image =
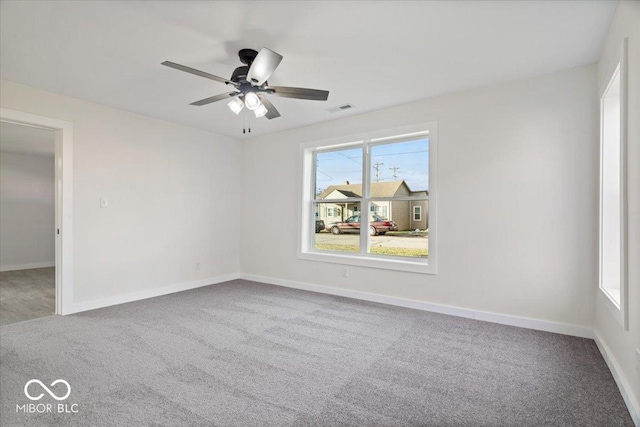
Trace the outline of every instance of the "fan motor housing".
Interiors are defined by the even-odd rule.
[[[241,62],[249,67],[258,54],[257,50],[250,49],[241,49],[238,53]]]
[[[234,82],[238,83],[246,81],[246,78],[250,67],[248,66],[243,66],[236,68],[233,73],[230,80]]]
[[[247,77],[250,67],[258,54],[257,50],[245,48],[247,49],[241,49],[238,53],[240,60],[246,66],[241,66],[235,69],[232,75],[230,80],[237,83],[243,83],[247,82]]]

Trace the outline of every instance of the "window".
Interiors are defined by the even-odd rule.
[[[416,221],[421,221],[422,219],[422,207],[420,206],[414,206],[413,209],[413,220]]]
[[[435,122],[424,125],[345,139],[303,145],[302,154],[304,188],[302,198],[301,239],[299,250],[299,258],[330,262],[429,273],[435,273],[435,161],[436,145]],[[314,212],[319,212],[317,219],[325,221],[325,229],[314,233],[310,219],[314,219]],[[341,215],[331,215],[340,209]]]
[[[599,287],[605,304],[623,326],[627,329],[626,302],[627,297],[626,250],[626,117],[626,78],[625,65],[626,41],[624,42],[622,60],[617,64],[601,96],[600,173],[600,216]]]
[[[386,205],[382,206],[373,204],[370,207],[370,212],[383,218],[388,219],[388,208]]]

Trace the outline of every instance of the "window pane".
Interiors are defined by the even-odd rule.
[[[621,167],[620,159],[621,155],[621,140],[620,129],[621,125],[620,98],[620,75],[618,71],[612,79],[611,84],[602,99],[602,117],[601,168],[602,179],[601,184],[601,212],[602,216],[601,231],[601,287],[611,298],[615,303],[620,304],[621,274]]]
[[[427,137],[417,140],[371,146],[371,197],[385,197],[419,195],[424,195],[428,192],[429,184],[429,141]]]
[[[372,202],[370,206],[370,213],[378,216],[385,219],[388,219],[388,202]]]
[[[414,205],[413,208],[413,220],[416,221],[421,221],[422,217],[421,213],[422,207],[418,205]]]
[[[316,222],[314,245],[314,249],[326,251],[355,252],[360,252],[360,203],[348,202],[350,203],[314,203],[314,207]]]
[[[416,220],[413,214],[417,211],[425,212],[428,207],[428,200],[412,201],[388,200],[372,201],[370,205],[371,216],[370,221],[370,242],[369,253],[379,255],[427,258],[428,254],[428,227],[426,215],[422,215],[420,219]],[[378,214],[378,212],[388,214],[386,215]]]
[[[322,153],[317,153],[316,158],[316,171],[315,175],[316,179],[315,186],[316,191],[315,196],[320,199],[338,199],[350,197],[362,197],[362,163],[363,149],[362,151],[362,147]]]

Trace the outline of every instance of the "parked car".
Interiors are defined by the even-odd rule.
[[[360,227],[360,215],[354,215],[341,222],[331,223],[326,229],[335,235],[342,233],[355,232],[359,233]],[[369,235],[373,236],[377,234],[382,235],[389,231],[398,231],[398,225],[393,221],[384,219],[376,215],[371,215],[370,220]]]
[[[325,224],[324,220],[316,220],[315,227],[315,232],[318,233],[325,229]]]

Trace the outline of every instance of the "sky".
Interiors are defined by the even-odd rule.
[[[371,182],[395,181],[404,179],[412,191],[428,190],[429,184],[428,170],[429,164],[429,140],[427,138],[413,141],[372,146],[371,151]],[[362,168],[363,152],[362,148],[355,148],[317,154],[316,187],[318,191],[326,189],[330,185],[340,185],[349,180],[350,184],[362,183]]]

